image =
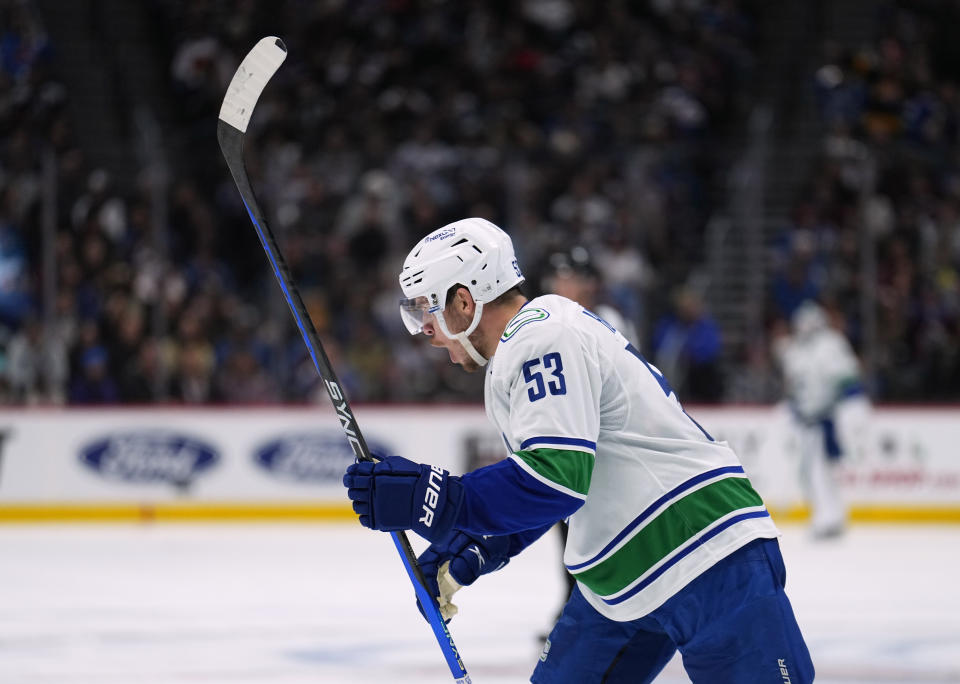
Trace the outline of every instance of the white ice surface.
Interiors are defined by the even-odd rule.
[[[0,684],[186,684],[447,683],[452,681],[435,640],[414,606],[411,588],[389,537],[351,525],[152,525],[0,527]],[[785,528],[782,543],[788,570],[788,591],[814,657],[820,684],[915,684],[960,681],[960,527],[859,527],[835,542],[812,543],[802,528]],[[557,537],[550,534],[500,572],[457,594],[461,611],[450,627],[475,684],[526,682],[540,651],[537,635],[547,629],[559,605],[562,588]],[[688,682],[676,658],[657,681],[666,684]]]

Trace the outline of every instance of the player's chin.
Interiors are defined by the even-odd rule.
[[[469,355],[461,351],[447,347],[449,359],[452,364],[459,365],[467,372],[475,372],[480,370],[481,366],[474,361]]]
[[[467,372],[472,373],[481,369],[480,365],[467,355],[465,355],[461,358],[454,358],[453,354],[451,353],[450,359],[452,363],[459,365]]]

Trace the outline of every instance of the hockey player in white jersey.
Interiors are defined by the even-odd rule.
[[[801,457],[801,477],[811,511],[811,531],[816,538],[834,537],[842,532],[846,522],[846,508],[838,487],[836,467],[842,457],[864,439],[869,421],[870,406],[862,384],[859,362],[847,339],[829,325],[825,311],[816,303],[808,301],[800,306],[791,318],[791,335],[776,342],[774,346],[775,354],[782,368],[787,402],[794,420],[794,426]]]
[[[464,219],[432,232],[414,247],[403,265],[401,314],[411,333],[423,333],[468,372],[485,368],[485,404],[488,417],[501,433],[509,457],[461,476],[397,456],[350,465],[343,480],[362,525],[384,531],[411,529],[432,543],[419,560],[446,615],[452,615],[451,593],[504,564],[561,519],[570,522],[564,562],[578,583],[544,648],[530,681],[556,683],[651,682],[679,648],[689,677],[697,684],[811,683],[814,668],[784,590],[785,574],[774,524],[731,448],[713,439],[681,406],[666,380],[616,328],[574,301],[552,294],[528,301],[518,287],[524,280],[507,233],[483,219]]]

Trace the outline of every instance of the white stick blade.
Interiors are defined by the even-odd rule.
[[[243,59],[231,81],[221,107],[219,118],[240,131],[245,133],[257,101],[267,83],[285,59],[287,53],[283,42],[277,37],[269,36],[260,40]]]

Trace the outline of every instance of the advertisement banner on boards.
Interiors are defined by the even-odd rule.
[[[341,475],[354,456],[330,407],[298,407],[215,409],[144,408],[140,409],[0,409],[0,505],[16,503],[286,501],[345,503]],[[960,410],[946,409],[875,409],[837,466],[845,497],[853,505],[960,505],[960,457],[953,446],[960,443]],[[495,461],[507,455],[502,438],[487,421],[481,407],[414,407],[358,406],[356,415],[371,450],[384,454],[400,454],[412,460],[438,464],[458,474]],[[807,449],[785,407],[692,407],[689,411],[716,438],[732,445],[757,489],[769,506],[784,509],[802,505],[804,498],[800,475]]]

